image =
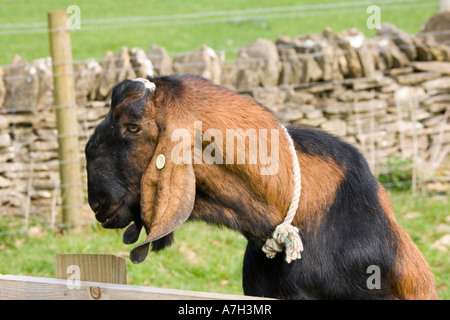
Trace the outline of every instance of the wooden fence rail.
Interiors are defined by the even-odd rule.
[[[265,298],[226,294],[210,293],[172,289],[146,287],[106,283],[101,282],[79,281],[79,288],[69,289],[68,280],[36,277],[8,275],[0,275],[0,300],[260,300]]]
[[[260,300],[265,298],[238,295],[211,293],[193,291],[126,285],[126,270],[125,259],[109,254],[55,254],[56,279],[50,278],[10,275],[0,275],[0,300]]]

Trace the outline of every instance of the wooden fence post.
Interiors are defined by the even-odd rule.
[[[74,278],[75,273],[79,271],[79,281],[89,281],[120,284],[127,284],[125,259],[111,254],[56,254],[55,258],[56,272],[56,278],[63,279]]]
[[[83,219],[81,211],[81,207],[83,200],[81,185],[81,171],[79,154],[78,133],[78,124],[76,112],[75,96],[72,59],[70,35],[67,25],[67,13],[63,11],[48,12],[48,17],[50,48],[52,59],[54,88],[53,92],[58,133],[58,150],[61,192],[62,200],[62,209],[63,223],[68,226],[72,227],[76,231],[81,231],[82,227]]]
[[[439,0],[439,11],[441,12],[450,11],[450,0]]]

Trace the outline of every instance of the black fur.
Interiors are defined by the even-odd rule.
[[[372,299],[397,298],[392,290],[389,279],[396,259],[395,236],[391,231],[385,214],[382,209],[377,196],[377,181],[372,175],[364,158],[355,148],[333,136],[318,130],[303,128],[289,128],[289,132],[295,142],[297,149],[304,153],[332,159],[344,169],[345,177],[341,184],[332,206],[324,214],[320,225],[316,230],[309,232],[301,230],[300,235],[305,248],[300,259],[287,264],[284,260],[284,254],[278,254],[273,260],[267,258],[261,249],[261,243],[249,240],[244,259],[243,278],[244,291],[246,295],[262,296],[289,299]],[[369,290],[366,283],[371,273],[366,272],[370,265],[379,266],[381,273],[381,289]]]

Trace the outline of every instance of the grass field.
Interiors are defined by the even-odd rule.
[[[172,246],[159,253],[151,253],[143,263],[134,266],[127,258],[128,284],[190,290],[225,293],[242,294],[241,278],[242,274],[242,263],[246,242],[243,236],[227,229],[222,229],[199,222],[184,223],[175,233],[175,241]],[[82,236],[66,235],[55,235],[40,225],[40,232],[29,235],[20,233],[14,234],[0,235],[0,274],[8,274],[50,277],[55,277],[54,255],[58,253],[107,253],[127,257],[132,246],[122,244],[122,230],[106,230],[96,225],[88,232]],[[426,197],[412,198],[406,193],[396,193],[392,197],[398,221],[410,235],[419,248],[424,254],[435,276],[441,299],[450,299],[450,255],[448,251],[442,251],[434,245],[450,228],[450,204],[447,197]],[[14,222],[21,224],[19,220],[12,221],[1,218],[0,223],[0,232],[10,229],[10,225]]]
[[[48,11],[63,10],[74,4],[80,6],[81,29],[72,33],[73,58],[77,60],[89,58],[101,58],[108,49],[117,53],[122,46],[132,47],[136,46],[147,50],[151,44],[156,44],[167,48],[170,53],[186,52],[205,44],[217,50],[227,50],[227,59],[233,59],[238,49],[260,37],[275,40],[278,35],[288,35],[293,36],[315,32],[321,33],[327,25],[337,32],[353,27],[357,28],[369,36],[374,35],[376,31],[367,29],[366,21],[369,16],[366,10],[371,1],[339,0],[304,1],[292,0],[238,0],[218,1],[202,0],[188,1],[172,0],[160,1],[128,0],[124,2],[104,0],[93,1],[59,0],[36,1],[32,0],[0,0],[0,65],[8,64],[16,53],[28,60],[49,56],[48,34],[44,32],[36,33],[45,28]],[[438,0],[409,0],[410,3],[383,3],[387,0],[376,1],[381,9],[381,22],[391,22],[411,33],[417,33],[421,25],[436,11]],[[294,6],[304,6],[296,11],[281,11],[276,9],[252,13],[236,13],[232,15],[217,14],[217,12],[228,10],[243,10],[263,8]],[[181,18],[175,19],[176,23],[168,23],[168,18],[158,20],[163,15],[186,14],[203,13],[203,17]],[[121,21],[92,24],[89,19],[108,19],[132,17],[130,21]],[[12,28],[5,24],[30,24],[43,22],[43,25],[21,28]],[[141,16],[160,16],[150,20],[132,21]],[[156,26],[151,24],[155,22],[163,24]],[[215,22],[217,19],[226,21]]]

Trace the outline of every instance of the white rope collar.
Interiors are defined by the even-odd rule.
[[[293,164],[293,170],[294,190],[290,206],[286,216],[283,222],[277,226],[271,238],[267,240],[262,249],[267,258],[273,259],[277,253],[286,250],[286,262],[289,263],[293,260],[301,259],[301,253],[303,250],[303,244],[300,238],[299,229],[291,224],[298,208],[299,201],[301,193],[301,176],[299,163],[295,148],[294,143],[286,128],[282,125],[281,125],[289,142],[289,149],[292,156]]]

